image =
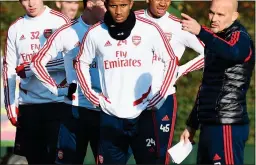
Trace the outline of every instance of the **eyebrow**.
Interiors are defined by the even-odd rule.
[[[210,9],[209,8],[209,12],[216,14],[223,15],[226,13],[215,12]]]
[[[209,12],[214,13],[210,8],[209,11]]]

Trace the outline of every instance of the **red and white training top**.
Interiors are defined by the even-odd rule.
[[[50,76],[47,68],[46,67],[50,60],[56,59],[58,52],[62,52],[64,56],[64,60],[65,68],[67,83],[69,84],[73,83],[77,83],[77,76],[75,70],[73,66],[74,65],[73,61],[76,57],[79,51],[79,47],[85,34],[90,26],[84,23],[84,22],[80,16],[78,19],[73,21],[68,24],[66,24],[54,32],[42,49],[38,53],[36,57],[31,64],[31,69],[37,77],[52,93],[56,95],[60,94],[58,86],[54,82],[54,81]],[[74,93],[71,101],[65,97],[65,103],[87,108],[93,110],[101,110],[95,107],[84,95],[81,90],[80,84],[78,84],[76,92]],[[98,92],[101,92],[97,64],[95,59],[90,67],[90,73],[92,80],[92,88]]]
[[[111,37],[108,32],[107,27],[103,22],[97,24],[91,27],[85,35],[81,44],[79,53],[77,57],[76,68],[79,81],[84,95],[95,105],[100,105],[103,111],[108,114],[123,118],[131,119],[139,116],[141,112],[147,108],[151,108],[165,101],[167,90],[175,74],[177,74],[176,67],[177,69],[176,58],[171,47],[159,26],[154,23],[153,22],[141,17],[136,17],[136,23],[129,37],[124,40],[116,40]],[[152,79],[152,71],[153,67],[152,62],[154,52],[160,56],[164,65],[164,69],[158,71],[158,73],[164,75],[164,80],[162,86],[158,92],[153,93],[151,89]],[[97,57],[100,81],[103,96],[92,89],[91,84],[91,80],[89,70],[89,66],[95,57]]]
[[[135,11],[136,15],[146,18],[158,24],[164,32],[172,47],[175,54],[178,58],[180,60],[185,51],[186,47],[188,47],[192,49],[198,53],[198,56],[183,65],[179,66],[178,72],[177,79],[181,76],[193,71],[198,70],[204,67],[204,44],[194,35],[186,31],[182,30],[182,26],[179,19],[176,17],[167,12],[166,13],[165,15],[160,18],[154,18],[150,16],[149,15],[147,9],[143,10],[141,10]],[[156,54],[155,53],[154,60],[155,70],[154,77],[158,77],[159,81],[154,81],[153,86],[153,90],[158,90],[159,84],[162,82],[163,78],[158,74],[158,70],[163,68],[163,63],[161,62],[161,58]],[[172,84],[171,87],[168,92],[171,92],[168,94],[172,94],[175,93],[175,89]]]
[[[8,117],[15,117],[15,99],[16,77],[16,73],[15,69],[18,65],[22,64],[26,64],[30,63],[34,55],[39,51],[40,47],[44,44],[46,40],[51,34],[55,30],[66,23],[70,22],[68,18],[62,14],[49,8],[46,5],[44,12],[39,16],[33,18],[26,15],[18,19],[9,27],[5,51],[5,55],[3,65],[3,75],[4,85],[5,103],[6,109],[8,113]],[[52,102],[63,102],[64,97],[56,97],[46,88],[42,84],[35,76],[31,76],[20,80],[19,100],[19,104],[36,104]],[[64,77],[65,79],[65,72],[51,72],[51,75],[55,80],[58,84],[65,84]],[[52,65],[57,65],[61,64],[63,68],[63,60],[56,60],[55,63],[49,63]],[[61,54],[56,58],[62,58]]]

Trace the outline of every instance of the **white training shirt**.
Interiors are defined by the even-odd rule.
[[[16,117],[15,108],[15,99],[16,77],[16,73],[15,69],[18,65],[30,63],[34,55],[38,52],[40,48],[45,42],[49,35],[55,30],[61,26],[69,22],[69,19],[64,15],[45,6],[45,10],[40,16],[34,17],[30,17],[26,15],[17,19],[9,28],[8,31],[7,40],[3,65],[3,78],[4,82],[5,104],[8,115],[9,118]],[[20,80],[19,100],[19,104],[36,104],[54,102],[63,102],[63,97],[59,97],[52,95],[50,91],[42,85],[42,84],[35,76],[31,76]],[[59,85],[65,84],[65,72],[51,72],[51,75]],[[51,65],[59,65],[60,60],[56,60],[55,62],[51,63]],[[61,56],[56,58],[62,58]]]
[[[166,13],[165,15],[160,18],[154,18],[150,16],[149,16],[147,8],[142,10],[135,11],[136,15],[149,19],[159,25],[164,32],[172,47],[175,54],[178,58],[180,60],[185,51],[186,47],[188,47],[192,49],[198,53],[198,56],[183,65],[179,66],[178,72],[177,79],[181,76],[193,71],[203,68],[204,64],[204,44],[194,35],[186,31],[182,30],[182,26],[179,19],[176,17],[167,12]],[[159,75],[158,70],[164,67],[164,65],[161,61],[161,58],[156,54],[155,54],[154,58],[154,62],[155,70],[154,77],[160,81],[155,80],[154,82],[153,80],[153,90],[160,90],[156,87],[161,83],[163,79],[162,75]],[[171,92],[168,94],[172,94],[176,92],[175,88],[172,84],[168,92]]]
[[[31,69],[38,78],[43,84],[45,86],[54,94],[58,95],[58,86],[54,83],[48,83],[54,81],[49,75],[45,66],[49,61],[57,57],[58,52],[62,52],[64,55],[64,61],[67,81],[69,85],[71,82],[77,83],[77,77],[76,72],[73,66],[74,65],[74,61],[78,53],[80,44],[82,40],[84,35],[87,31],[89,29],[89,25],[85,24],[81,17],[77,18],[79,19],[73,21],[69,24],[63,26],[57,30],[55,32],[48,40],[45,46],[39,51],[37,56],[31,65]],[[74,105],[75,106],[85,107],[89,109],[96,110],[100,109],[95,107],[91,102],[87,100],[82,92],[79,83],[76,91],[73,95],[73,99],[72,101],[65,97],[65,103]],[[90,73],[92,81],[92,88],[98,92],[101,92],[100,83],[96,60],[94,60],[90,67]]]
[[[157,105],[165,100],[168,88],[173,78],[177,73],[176,66],[176,58],[162,30],[153,22],[141,17],[136,17],[136,23],[129,37],[124,40],[116,40],[111,37],[108,32],[107,27],[103,22],[97,24],[91,27],[86,34],[83,40],[77,59],[76,67],[79,81],[81,85],[84,95],[95,105],[100,105],[103,111],[108,114],[116,116],[120,118],[125,118],[130,119],[135,118],[140,115],[140,113],[148,107],[151,108]],[[163,83],[160,88],[160,91],[153,93],[151,89],[152,79],[152,66],[153,52],[157,53],[161,58],[165,65],[163,70],[158,69],[159,74],[165,75]],[[102,92],[103,96],[92,89],[91,80],[89,72],[89,66],[95,57],[97,57]]]

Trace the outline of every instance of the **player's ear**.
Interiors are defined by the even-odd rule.
[[[106,9],[108,10],[108,0],[105,0],[104,3]]]
[[[104,3],[104,4],[107,9],[107,6],[108,0],[105,0]]]
[[[130,9],[132,9],[134,2],[133,0],[130,0]]]
[[[56,2],[56,7],[59,9],[61,9],[61,2],[57,1]]]
[[[239,16],[239,13],[238,12],[234,12],[232,15],[232,19],[233,23]]]

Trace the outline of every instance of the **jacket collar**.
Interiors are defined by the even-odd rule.
[[[223,30],[222,31],[217,33],[218,36],[223,38],[227,36],[232,33],[232,32],[237,30],[239,27],[240,24],[237,20],[235,21],[227,28]]]

